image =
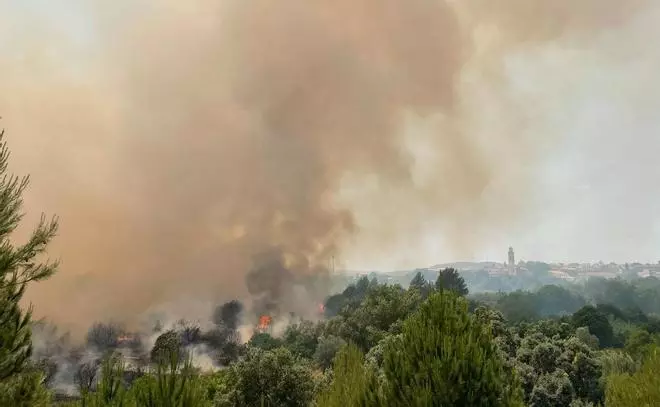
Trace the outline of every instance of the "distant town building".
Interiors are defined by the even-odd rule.
[[[557,269],[549,270],[549,274],[555,278],[568,281],[573,281],[577,278],[569,273],[569,272]]]
[[[514,251],[512,247],[509,247],[508,254],[508,261],[507,265],[508,267],[508,273],[511,275],[515,275],[516,273],[515,256]]]

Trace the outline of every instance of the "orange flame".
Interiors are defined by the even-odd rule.
[[[129,342],[133,340],[133,337],[128,335],[122,335],[118,337],[117,340],[120,343]]]
[[[323,303],[319,303],[318,306],[318,310],[319,314],[324,314],[325,312],[325,307]]]
[[[263,330],[267,330],[270,325],[272,321],[272,317],[265,315],[263,315],[259,317],[258,329]]]

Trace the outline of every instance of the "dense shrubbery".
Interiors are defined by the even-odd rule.
[[[333,311],[334,316],[319,322],[304,321],[290,325],[280,337],[257,332],[246,345],[241,345],[227,367],[215,373],[196,373],[179,358],[167,365],[167,356],[186,350],[181,343],[182,330],[163,332],[152,352],[152,362],[164,367],[147,368],[145,375],[129,386],[124,379],[110,386],[102,371],[84,405],[148,406],[153,405],[244,406],[383,406],[469,405],[488,406],[564,406],[629,405],[635,396],[628,388],[641,388],[655,383],[649,372],[655,368],[656,348],[660,338],[655,328],[655,316],[636,311],[624,311],[612,304],[589,305],[580,295],[559,287],[545,287],[534,293],[521,292],[501,295],[496,302],[464,299],[460,276],[448,271],[442,274],[442,283],[432,284],[416,277],[407,290],[395,285],[378,284],[365,278],[327,300],[342,306]],[[523,305],[539,309],[550,306],[558,315],[541,318],[537,314],[511,321],[504,316],[506,311]],[[117,394],[121,401],[98,404],[103,392]],[[175,379],[174,390],[161,390],[163,384]],[[173,399],[167,404],[153,404],[156,397]],[[551,300],[550,292],[565,300],[563,304]],[[655,390],[647,388],[645,397],[653,397]],[[459,280],[447,284],[447,275]],[[617,324],[624,324],[628,328],[616,330]],[[561,307],[572,307],[569,312]]]

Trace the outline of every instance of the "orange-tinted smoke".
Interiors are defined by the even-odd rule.
[[[83,10],[85,26],[75,33],[67,32],[65,17],[48,19],[0,5],[0,34],[6,34],[0,59],[0,111],[13,154],[13,169],[34,175],[26,206],[33,219],[41,210],[60,215],[61,232],[50,253],[63,259],[61,274],[29,291],[38,313],[70,326],[84,326],[93,320],[110,317],[131,320],[159,303],[186,298],[219,300],[246,295],[245,279],[255,257],[275,249],[282,254],[287,269],[296,276],[322,272],[347,237],[359,232],[350,208],[335,199],[346,177],[374,177],[384,198],[378,204],[397,208],[383,223],[382,242],[396,235],[399,225],[418,225],[431,214],[449,220],[445,233],[456,234],[456,248],[470,246],[476,231],[499,225],[518,215],[521,208],[504,205],[509,189],[494,199],[483,200],[482,193],[498,175],[500,164],[471,132],[470,123],[478,113],[462,102],[460,81],[465,69],[499,71],[499,59],[510,45],[571,35],[576,26],[591,31],[610,26],[611,18],[590,18],[592,10],[618,17],[623,7],[602,7],[594,0],[585,7],[563,0],[554,7],[530,8],[525,1],[517,0],[498,8],[485,1],[398,0],[248,1],[227,0],[80,2],[63,0],[61,7]],[[439,115],[442,119],[425,141],[428,150],[441,152],[442,160],[432,161],[429,180],[422,187],[415,182],[412,169],[416,160],[403,143],[406,114]],[[502,38],[486,60],[475,59],[475,32],[483,26],[496,26]],[[517,132],[496,132],[488,137],[506,147],[521,145]],[[532,147],[519,160],[535,160]]]

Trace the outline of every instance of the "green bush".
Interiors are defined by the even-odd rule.
[[[384,356],[383,368],[385,377],[382,393],[383,405],[394,406],[520,406],[522,395],[516,377],[504,368],[504,361],[492,339],[489,327],[482,324],[468,314],[466,300],[450,292],[442,291],[431,296],[404,324],[402,335],[388,344]]]

